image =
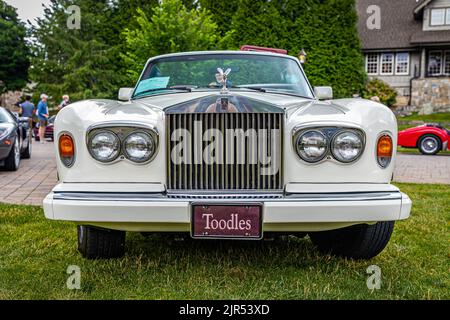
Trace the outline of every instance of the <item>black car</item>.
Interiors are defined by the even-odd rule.
[[[30,130],[29,125],[29,118],[18,117],[10,111],[0,106],[0,166],[7,170],[14,171],[18,169],[21,158],[30,158],[31,154],[31,145],[29,135]]]

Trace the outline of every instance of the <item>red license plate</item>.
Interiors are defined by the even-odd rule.
[[[260,239],[262,236],[262,208],[261,204],[229,204],[212,205],[210,204],[192,204],[192,237],[197,238],[225,238],[248,239]]]

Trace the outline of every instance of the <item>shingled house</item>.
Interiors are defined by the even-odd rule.
[[[397,90],[402,99],[413,106],[415,110],[426,113],[450,111],[450,0],[356,0],[359,19],[358,29],[365,58],[365,66],[368,76],[381,79]]]

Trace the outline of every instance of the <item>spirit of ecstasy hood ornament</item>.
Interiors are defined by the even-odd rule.
[[[226,85],[227,85],[227,78],[231,71],[231,69],[229,68],[224,72],[222,68],[217,68],[217,72],[215,76],[216,77],[216,81],[219,83],[223,86],[220,92],[222,94],[228,94],[229,92]]]

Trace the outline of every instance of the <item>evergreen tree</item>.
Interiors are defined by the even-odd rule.
[[[74,2],[69,0],[52,0],[50,6],[44,10],[44,18],[38,19],[37,26],[33,28],[32,33],[35,39],[34,57],[32,61],[32,79],[38,83],[37,92],[45,92],[55,98],[52,102],[56,102],[62,94],[69,94],[72,101],[90,98],[115,98],[119,87],[133,85],[136,79],[130,79],[126,76],[125,65],[119,55],[124,49],[124,40],[121,36],[122,30],[134,23],[132,18],[136,13],[136,8],[141,7],[148,11],[159,1],[135,0],[77,0],[76,5],[80,7],[81,19],[81,29],[69,29],[66,22],[71,14],[65,11]]]
[[[208,10],[213,16],[212,20],[216,23],[218,27],[217,29],[220,35],[224,36],[232,30],[231,27],[232,21],[241,0],[228,0],[224,1],[212,0],[194,0],[194,2],[201,8]],[[191,1],[193,0],[186,0]]]
[[[355,0],[284,0],[280,1],[260,0],[241,0],[232,21],[231,28],[237,31],[233,33],[230,47],[237,48],[244,44],[248,44],[287,49],[290,55],[296,55],[303,47],[307,53],[307,59],[305,70],[309,79],[314,86],[327,85],[333,86],[335,97],[347,97],[362,90],[366,79],[356,26],[357,18],[355,7]]]
[[[1,93],[7,90],[15,90],[23,88],[26,84],[28,78],[29,58],[30,53],[25,40],[26,33],[26,29],[23,23],[20,22],[15,8],[7,4],[2,0],[0,0],[0,86],[0,93]]]

